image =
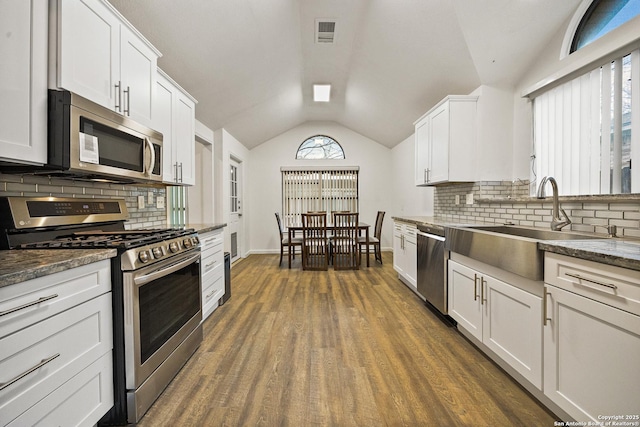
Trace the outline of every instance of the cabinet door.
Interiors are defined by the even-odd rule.
[[[153,128],[163,134],[163,147],[162,152],[163,160],[162,164],[163,168],[162,172],[163,182],[168,183],[174,183],[175,177],[175,163],[173,157],[173,143],[174,133],[173,120],[175,101],[174,102],[175,94],[172,84],[159,73],[157,79],[156,94],[153,110],[154,124]]]
[[[635,315],[551,286],[547,286],[547,320],[544,329],[544,393],[576,420],[600,421],[597,416],[620,414],[627,415],[638,414],[638,397],[640,393],[640,365],[636,359],[640,351],[640,316]]]
[[[428,175],[430,166],[429,164],[430,160],[429,143],[429,118],[427,116],[415,125],[415,185],[419,186],[427,184]]]
[[[394,224],[393,249],[393,262],[394,270],[400,274],[404,273],[402,268],[404,259],[404,253],[402,242],[402,226],[398,223]]]
[[[58,10],[59,20],[58,33],[58,86],[80,95],[107,108],[112,108],[116,106],[117,85],[119,80],[120,70],[119,46],[120,42],[120,23],[116,16],[99,0],[78,0],[74,1],[58,0]]]
[[[0,94],[2,98],[0,105],[0,158],[40,164],[46,163],[47,157],[46,135],[47,123],[47,6],[47,0],[5,0],[0,3],[0,25],[3,35],[0,39]]]
[[[175,127],[175,136],[174,147],[175,159],[179,166],[178,171],[178,183],[189,185],[195,185],[195,104],[188,97],[181,93],[177,93],[176,111],[177,119],[174,123]]]
[[[462,327],[479,340],[482,340],[482,326],[483,316],[480,291],[480,278],[475,271],[454,261],[449,260],[448,265],[448,282],[449,314],[458,322],[458,326]]]
[[[483,333],[483,342],[493,351],[533,384],[542,391],[542,298],[486,275],[482,275],[481,299],[484,306]]]
[[[431,155],[429,179],[429,183],[435,183],[447,181],[449,177],[449,137],[450,133],[449,126],[449,103],[445,102],[430,114],[430,149]]]
[[[153,100],[155,92],[157,63],[157,55],[150,48],[128,29],[123,26],[121,31],[120,58],[121,69],[120,76],[123,93],[123,113],[139,123],[152,127],[152,116]]]

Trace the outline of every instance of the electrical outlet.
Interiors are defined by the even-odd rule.
[[[144,209],[145,207],[145,197],[143,196],[138,196],[137,201],[138,199],[138,209]]]
[[[158,196],[156,199],[156,208],[159,209],[164,209],[165,207],[165,198],[162,196]]]
[[[474,201],[474,197],[473,193],[470,193],[466,194],[466,204],[469,205],[473,205]]]
[[[460,203],[460,197],[459,195],[455,195],[455,205],[459,205]]]
[[[149,205],[153,205],[154,203],[154,193],[151,191],[149,191],[147,195],[147,204]]]

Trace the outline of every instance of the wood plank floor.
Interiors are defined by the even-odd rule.
[[[384,253],[384,266],[376,263],[359,271],[302,272],[297,258],[293,268],[279,267],[277,255],[253,255],[235,264],[232,270],[232,297],[204,323],[205,340],[198,350],[141,421],[140,426],[441,426],[552,426],[555,418],[501,370],[458,333],[439,319],[400,281],[392,267],[392,253]]]

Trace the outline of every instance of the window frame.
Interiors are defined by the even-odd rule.
[[[307,138],[299,145],[296,151],[295,159],[298,160],[346,160],[346,155],[344,149],[340,143],[334,138],[330,136],[322,134],[318,134]],[[317,138],[322,138],[327,139],[331,141],[331,145],[336,145],[340,149],[341,157],[326,157],[326,151],[325,153],[325,157],[319,158],[313,158],[299,157],[300,152],[305,144],[316,139]]]

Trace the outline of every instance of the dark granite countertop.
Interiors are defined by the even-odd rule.
[[[49,249],[45,250],[6,250],[0,251],[0,287],[14,284],[73,268],[107,259],[114,257],[118,252],[114,249]]]
[[[544,241],[538,243],[539,249],[546,251],[622,267],[640,271],[640,241],[636,240],[610,239],[603,239],[599,236],[594,234],[593,240],[578,240]],[[437,227],[483,224],[492,225],[484,222],[460,221],[435,217],[421,216],[398,216],[391,219],[413,224]]]
[[[224,227],[228,225],[225,223],[189,223],[187,224],[186,224],[185,228],[192,228],[196,230],[196,232],[201,233],[205,233],[219,229]]]
[[[541,250],[593,261],[640,271],[640,241],[628,241],[617,239],[599,239],[595,238],[592,240],[580,240],[548,241],[539,242],[538,246]]]

